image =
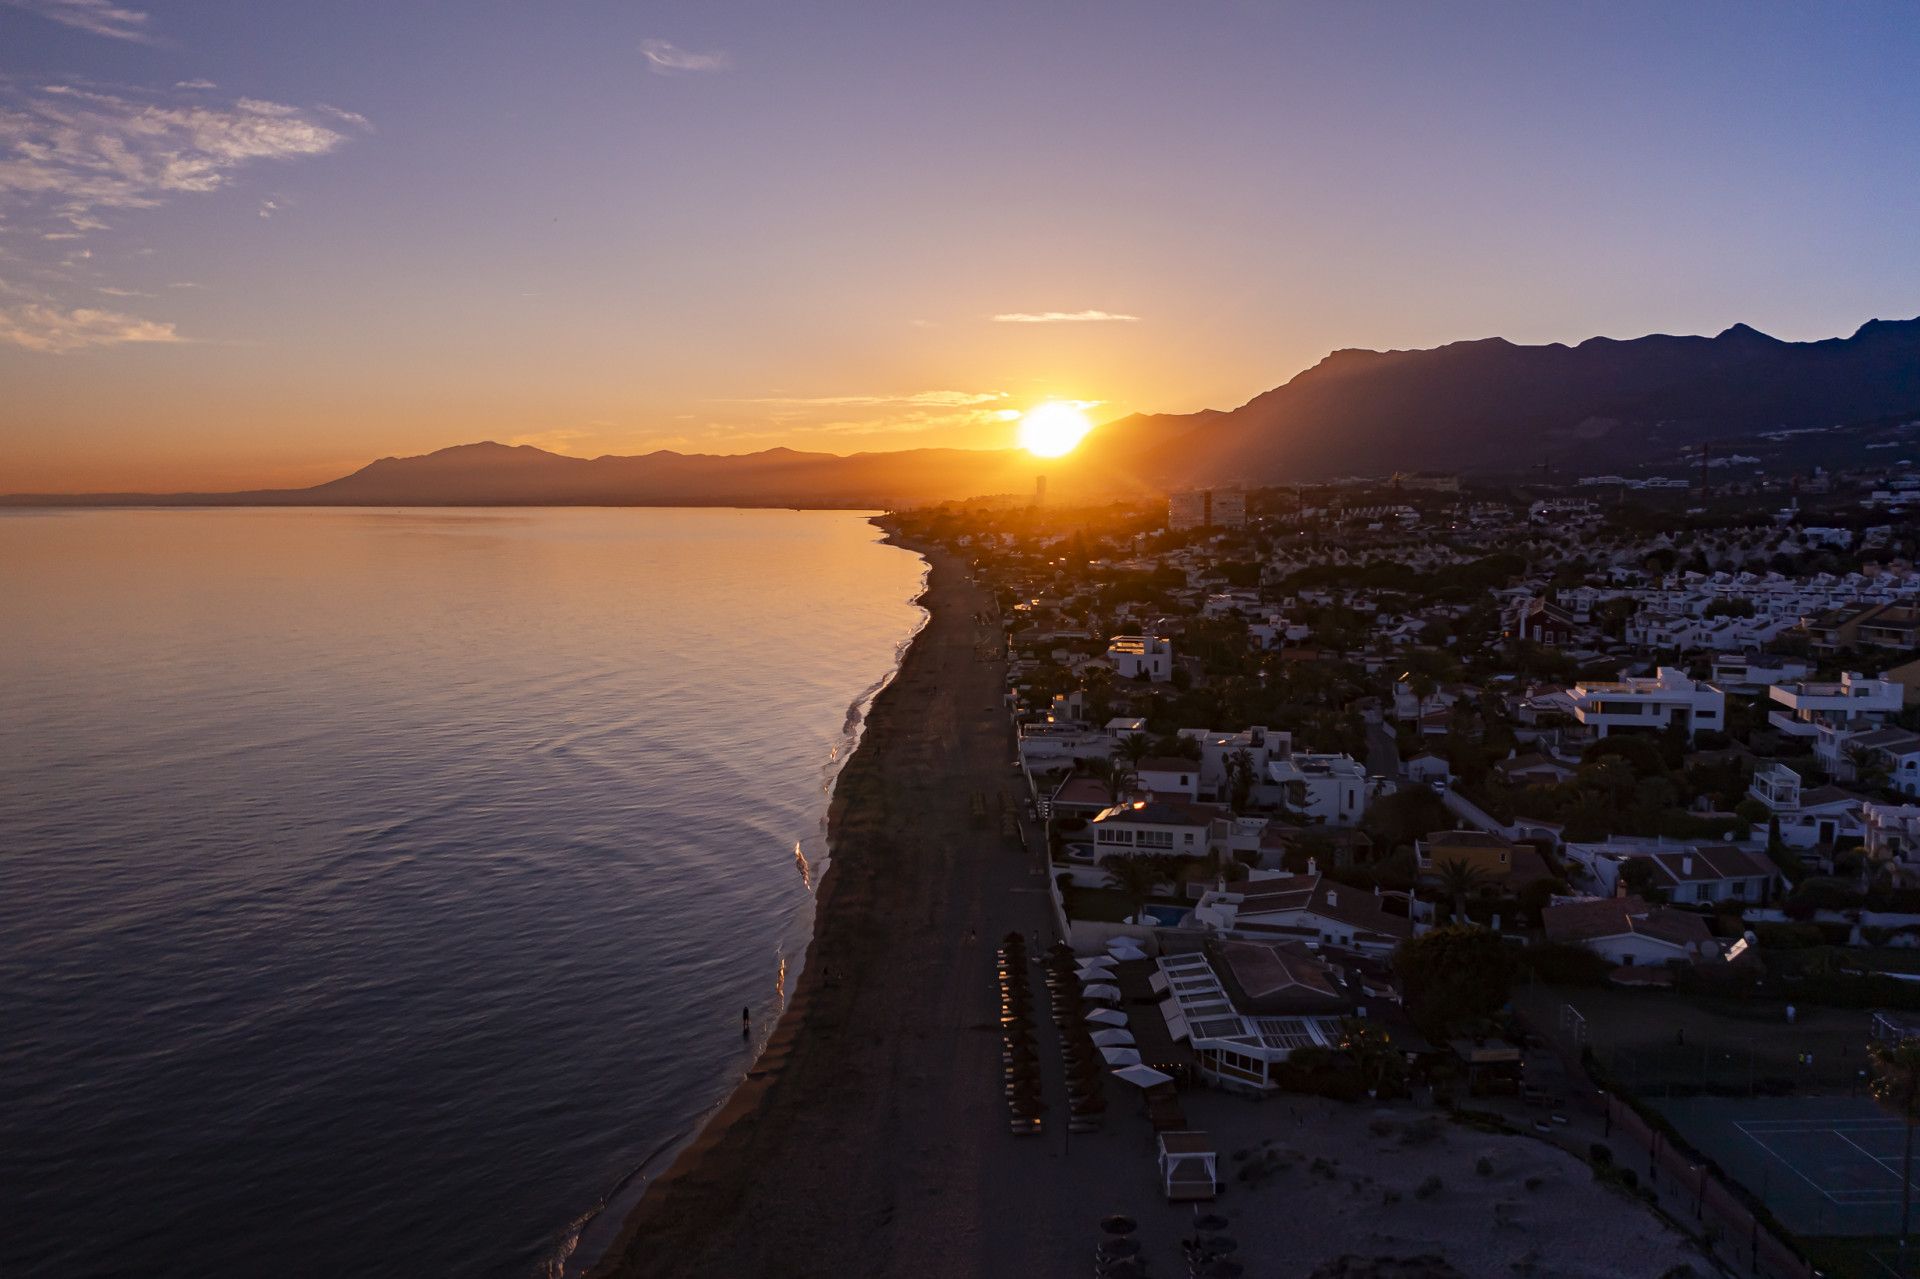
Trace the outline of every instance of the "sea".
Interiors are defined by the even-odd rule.
[[[698,509],[133,509],[0,512],[0,1276],[538,1277],[557,1273],[595,1207],[665,1161],[740,1080],[795,980],[810,933],[830,788],[871,702],[922,622],[923,559],[886,543],[863,513]]]

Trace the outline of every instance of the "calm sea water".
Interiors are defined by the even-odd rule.
[[[0,516],[0,1274],[11,1276],[530,1276],[543,1272],[581,1214],[637,1164],[686,1136],[745,1070],[741,1007],[766,1029],[805,948],[830,778],[857,733],[858,714],[917,625],[922,564],[854,514],[722,511],[230,511],[19,512]]]

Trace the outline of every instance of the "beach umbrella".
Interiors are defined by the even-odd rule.
[[[1171,1076],[1147,1066],[1135,1064],[1131,1064],[1113,1072],[1114,1076],[1128,1083],[1144,1089],[1171,1082]]]
[[[1077,971],[1084,972],[1097,969],[1110,969],[1116,962],[1111,956],[1103,955],[1076,960],[1074,966]]]
[[[1112,1066],[1135,1066],[1141,1063],[1140,1055],[1135,1049],[1128,1047],[1103,1047],[1101,1052],[1108,1064]]]
[[[1088,985],[1099,984],[1110,984],[1115,980],[1111,969],[1094,968],[1081,971],[1078,975],[1083,988]]]
[[[1116,1237],[1104,1241],[1098,1245],[1097,1252],[1102,1260],[1115,1260],[1137,1256],[1141,1250],[1141,1245],[1134,1239],[1123,1237]]]
[[[1118,1002],[1122,997],[1121,992],[1118,987],[1110,984],[1095,984],[1084,987],[1082,994],[1086,999]]]
[[[1128,1020],[1126,1013],[1111,1008],[1099,1007],[1087,1011],[1084,1015],[1085,1022],[1107,1026],[1125,1026]]]
[[[1197,1216],[1193,1224],[1197,1231],[1206,1232],[1216,1232],[1225,1230],[1230,1223],[1223,1217],[1214,1213],[1208,1213]]]
[[[1146,951],[1132,938],[1120,937],[1110,941],[1107,950],[1108,955],[1116,959],[1137,959],[1146,957]]]
[[[1100,1222],[1100,1229],[1107,1234],[1119,1236],[1132,1234],[1137,1228],[1137,1222],[1129,1216],[1122,1214],[1115,1214],[1107,1217]]]
[[[1102,1047],[1115,1046],[1131,1046],[1135,1041],[1130,1031],[1122,1028],[1107,1028],[1093,1033],[1092,1038],[1095,1044]]]

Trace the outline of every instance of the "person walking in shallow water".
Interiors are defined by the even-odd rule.
[[[750,1008],[743,1007],[741,1019],[741,1023],[743,1038],[750,1034]]]

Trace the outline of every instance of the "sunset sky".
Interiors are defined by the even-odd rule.
[[[1236,405],[1340,347],[1408,347],[1494,334],[1533,342],[1754,326],[1788,339],[1846,334],[1867,318],[1920,315],[1919,19],[1913,5],[1074,3],[638,3],[633,0],[343,0],[297,5],[245,0],[0,0],[0,492],[310,484],[380,457],[488,438],[575,453],[1004,446],[1014,412],[1046,397],[1099,402],[1095,415]]]

